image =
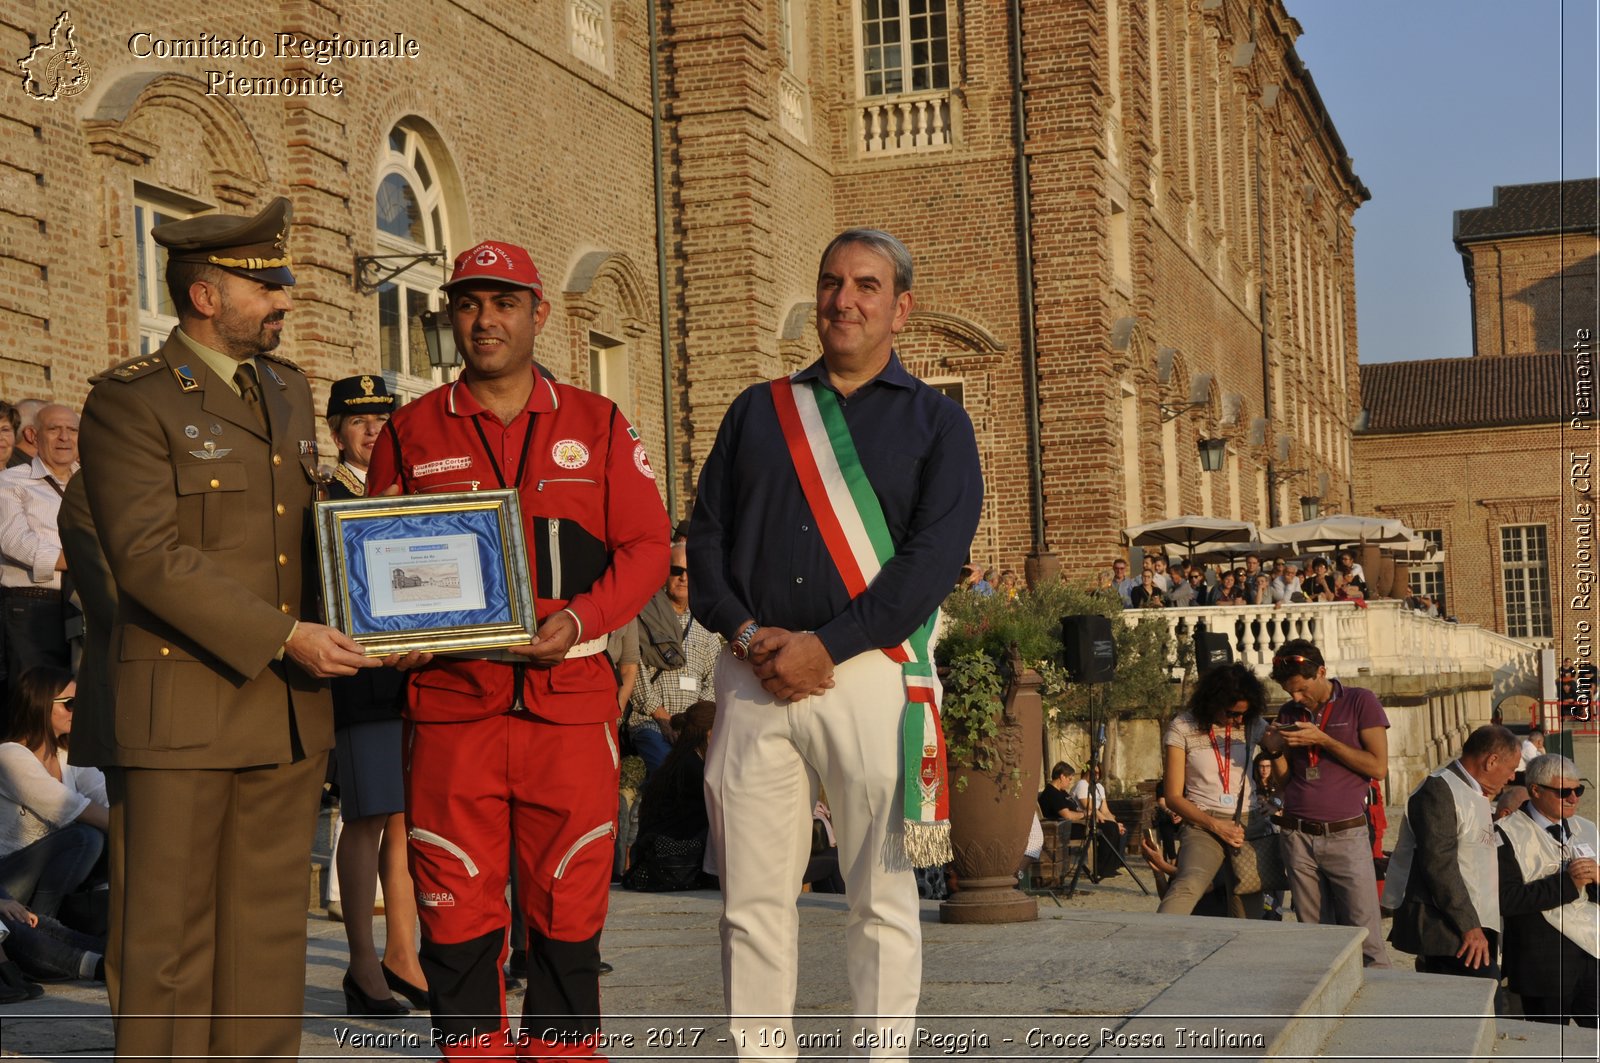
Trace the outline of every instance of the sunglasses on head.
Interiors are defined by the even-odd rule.
[[[1542,784],[1532,784],[1539,786],[1543,789],[1556,794],[1563,799],[1568,799],[1574,797],[1582,797],[1586,789],[1585,785],[1581,784],[1571,787],[1555,787]]]
[[[1274,658],[1274,665],[1282,663],[1308,664],[1311,663],[1310,659],[1302,655],[1279,655]]]
[[[672,577],[679,577],[686,576],[688,571],[685,566],[671,565],[669,568],[669,575]]]

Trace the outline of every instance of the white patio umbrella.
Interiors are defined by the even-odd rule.
[[[1123,534],[1129,545],[1141,547],[1180,546],[1186,554],[1193,554],[1198,546],[1216,544],[1244,542],[1258,538],[1256,526],[1252,522],[1197,516],[1181,516],[1139,525],[1124,529]]]
[[[1206,564],[1213,564],[1226,561],[1232,563],[1253,553],[1258,555],[1264,562],[1296,556],[1297,550],[1290,544],[1263,542],[1259,540],[1250,540],[1231,544],[1210,546],[1199,550],[1193,555],[1193,559]]]
[[[1291,544],[1300,549],[1362,544],[1393,544],[1406,542],[1416,537],[1415,532],[1398,519],[1334,514],[1269,529],[1261,534],[1262,542]]]

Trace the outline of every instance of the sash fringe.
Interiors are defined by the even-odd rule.
[[[946,820],[925,822],[906,820],[903,844],[904,859],[911,867],[928,867],[941,866],[953,860],[950,823]]]

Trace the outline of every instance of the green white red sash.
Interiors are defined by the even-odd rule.
[[[852,598],[862,594],[895,552],[882,508],[867,478],[834,392],[813,382],[798,387],[787,377],[772,381],[771,390],[778,419],[803,491],[831,558]],[[906,693],[901,725],[905,823],[903,856],[912,866],[936,866],[951,859],[947,760],[935,693],[930,643],[938,614],[936,609],[904,643],[881,650],[901,666]]]

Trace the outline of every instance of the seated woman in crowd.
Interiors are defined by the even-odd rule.
[[[1163,914],[1190,914],[1220,870],[1229,879],[1227,852],[1243,845],[1248,818],[1242,823],[1235,820],[1240,802],[1249,802],[1254,789],[1251,778],[1251,752],[1265,730],[1262,714],[1265,696],[1263,686],[1248,667],[1236,663],[1212,669],[1199,680],[1185,710],[1173,718],[1164,739],[1164,795],[1169,809],[1183,819],[1176,872],[1158,909]],[[1260,918],[1262,911],[1262,894],[1234,895],[1230,888],[1225,892],[1230,914],[1238,918]]]
[[[1308,601],[1315,602],[1334,601],[1335,585],[1330,575],[1327,561],[1321,557],[1312,562],[1311,574],[1302,581],[1302,590]]]
[[[1335,570],[1333,574],[1335,601],[1364,601],[1366,596],[1362,584],[1353,578]]]
[[[676,738],[660,770],[651,779],[641,800],[638,831],[630,867],[622,882],[626,888],[647,891],[665,891],[716,887],[716,878],[701,871],[709,829],[709,819],[704,792],[704,760],[716,714],[714,701],[697,701],[675,719]]]
[[[1237,577],[1234,571],[1226,568],[1222,572],[1216,587],[1212,591],[1209,604],[1216,605],[1241,605],[1248,604],[1238,584]]]
[[[67,670],[37,665],[12,682],[8,719],[0,738],[0,876],[0,889],[39,916],[56,916],[66,898],[85,884],[104,851],[110,811],[104,776],[98,769],[73,766],[67,760],[75,684]]]
[[[1134,608],[1161,608],[1167,604],[1164,591],[1156,584],[1154,572],[1147,570],[1142,573],[1141,584],[1130,591],[1130,598]]]

